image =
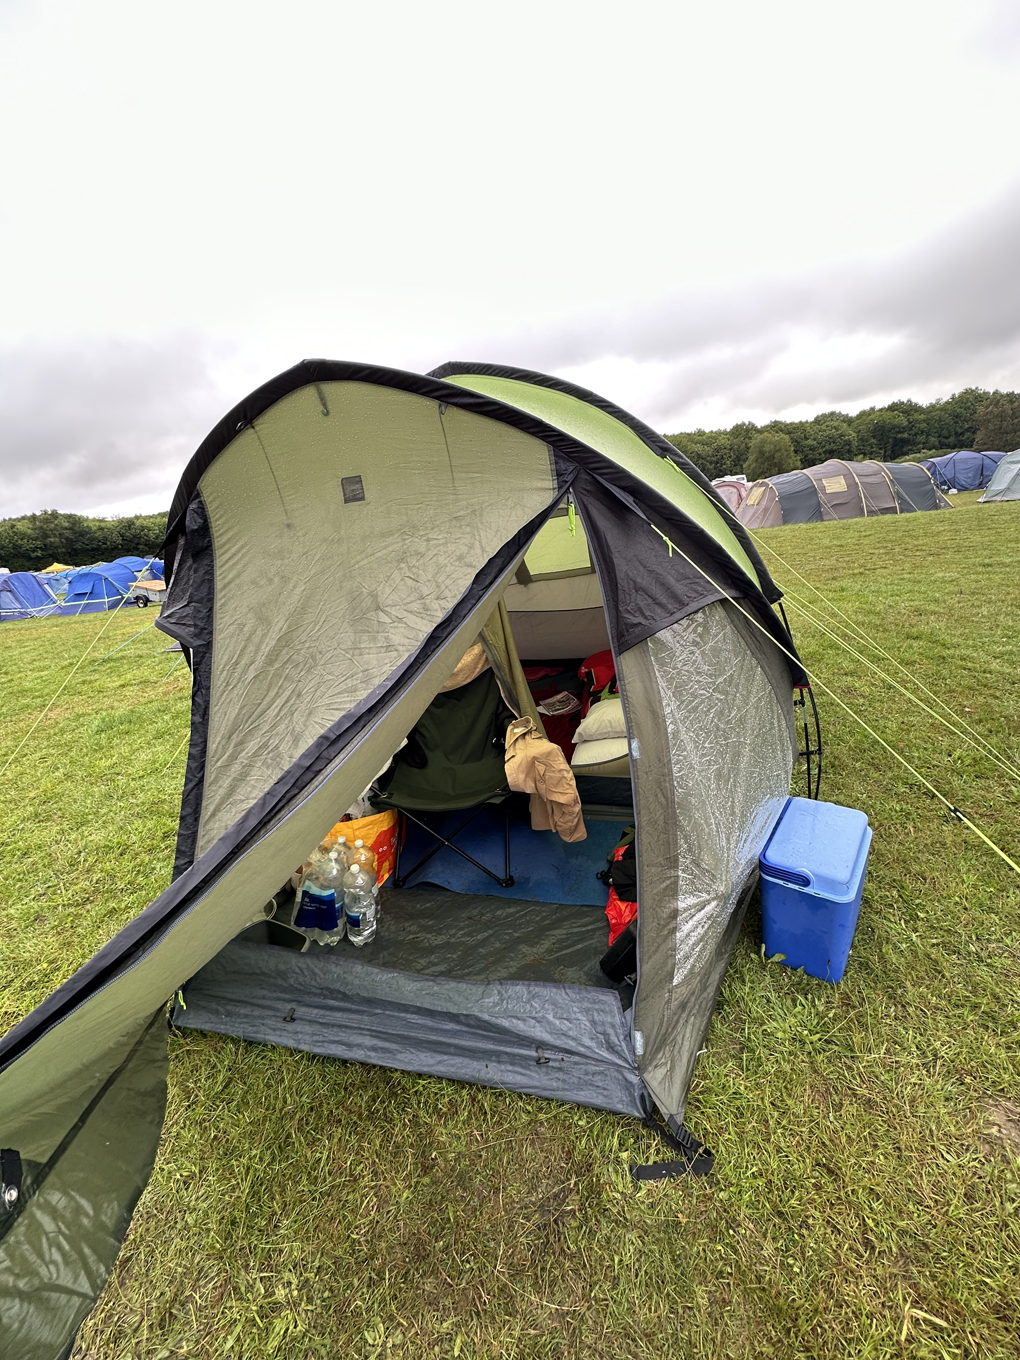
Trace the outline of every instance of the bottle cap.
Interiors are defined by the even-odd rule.
[[[355,842],[355,848],[361,848],[364,844],[363,839],[357,839]]]

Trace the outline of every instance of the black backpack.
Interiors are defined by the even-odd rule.
[[[623,852],[619,859],[611,859],[608,868],[596,875],[605,885],[613,887],[621,900],[631,902],[636,901],[636,860],[633,827],[629,827],[613,851],[613,856],[622,844]]]

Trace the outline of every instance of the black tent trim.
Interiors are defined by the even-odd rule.
[[[164,559],[172,563],[191,497],[203,473],[240,432],[283,397],[303,387],[329,381],[364,382],[410,392],[494,419],[539,439],[595,473],[606,483],[626,487],[632,483],[632,476],[595,449],[515,407],[428,376],[354,362],[316,359],[302,361],[252,392],[212,429],[185,469],[170,510],[167,533],[162,548]],[[675,523],[679,516],[685,535],[727,574],[735,574],[747,582],[749,595],[763,615],[787,637],[770,606],[782,596],[749,540],[743,545],[758,578],[749,577],[718,541],[671,503],[667,503]],[[686,464],[679,452],[650,429],[602,399],[562,383],[561,390],[597,405],[632,428],[661,457],[676,457]],[[722,504],[710,484],[691,464],[688,472],[716,503]],[[525,375],[526,370],[502,370],[489,366],[475,366],[493,369],[493,376]],[[543,379],[546,385],[555,386],[559,380]],[[738,535],[730,515],[726,523]],[[620,481],[612,474],[623,474]]]
[[[723,513],[725,521],[756,570],[759,588],[770,604],[777,603],[782,596],[750,536],[704,473],[685,455],[664,437],[625,410],[590,390],[561,379],[535,371],[490,364],[450,361],[431,371],[427,376],[441,380],[459,373],[506,378],[550,389],[575,398],[595,407],[622,423],[634,433],[658,456],[673,462],[713,500]]]

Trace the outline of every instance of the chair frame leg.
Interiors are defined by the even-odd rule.
[[[504,808],[504,836],[505,866],[503,878],[451,841],[488,805],[482,804],[473,809],[465,819],[446,837],[404,809],[398,809],[398,818],[409,819],[439,842],[409,870],[402,874],[400,870],[400,856],[403,838],[403,824],[398,825],[398,840],[396,861],[394,871],[394,886],[399,889],[406,884],[407,880],[422,868],[445,846],[478,869],[505,889],[514,886],[514,879],[510,871],[510,837],[509,810]]]

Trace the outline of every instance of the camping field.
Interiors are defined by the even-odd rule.
[[[629,1165],[672,1156],[636,1120],[190,1032],[172,1035],[169,1112],[159,1158],[108,1289],[78,1338],[78,1360],[398,1360],[547,1360],[705,1360],[709,1357],[1017,1358],[1020,1344],[1020,878],[956,820],[826,695],[819,695],[826,749],[822,797],[865,809],[876,832],[861,919],[846,981],[836,988],[763,960],[753,910],[728,976],[691,1095],[687,1122],[717,1153],[712,1178],[634,1186]],[[13,1024],[168,883],[187,730],[189,675],[154,628],[97,666],[96,661],[152,619],[132,608],[116,615],[4,624],[0,641],[0,770],[91,641],[96,644],[2,777],[0,1021]],[[761,537],[786,563],[764,555],[790,598],[790,620],[808,667],[1020,863],[1020,504],[976,505],[959,496],[951,512],[779,528]],[[793,573],[801,573],[1019,769],[1015,777],[936,722],[796,612],[809,593]]]

